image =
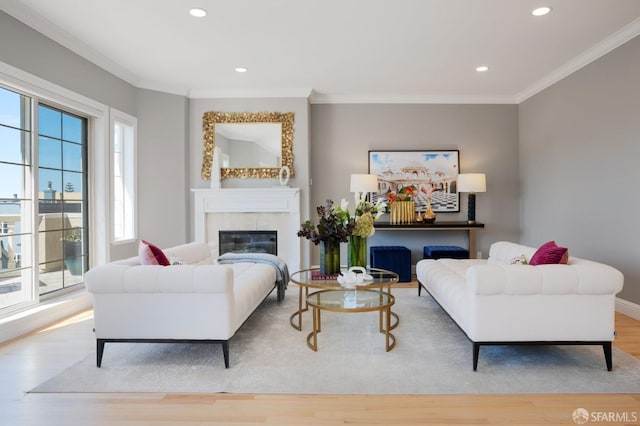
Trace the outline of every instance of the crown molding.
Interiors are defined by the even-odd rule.
[[[130,84],[139,88],[139,78],[133,73],[124,67],[103,55],[66,31],[40,15],[24,4],[16,0],[0,0],[0,9],[40,33],[92,63]]]
[[[488,95],[484,96],[452,95],[424,96],[397,96],[393,95],[379,96],[374,96],[362,95],[358,96],[342,95],[325,95],[314,92],[310,99],[310,104],[517,104],[516,99],[511,96],[496,96]]]
[[[197,89],[193,89],[188,92],[188,97],[193,99],[204,98],[309,98],[313,92],[313,89],[309,88],[290,88],[286,89],[260,89],[238,90],[219,90]]]
[[[640,34],[640,18],[638,18],[615,33],[609,36],[581,54],[577,56],[535,83],[526,89],[518,93],[515,97],[518,104],[522,102],[575,72],[592,62],[596,60]]]
[[[188,97],[189,93],[189,88],[182,86],[174,85],[166,83],[158,83],[153,81],[141,79],[136,86],[137,88],[161,92],[164,93],[177,95],[181,96]]]

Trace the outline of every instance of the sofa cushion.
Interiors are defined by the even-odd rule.
[[[214,263],[211,256],[211,251],[207,243],[192,242],[187,244],[165,249],[164,251],[168,258],[173,260],[174,259],[179,260],[181,265],[210,265]]]
[[[555,264],[567,264],[568,260],[568,248],[560,247],[553,241],[549,241],[541,246],[534,254],[531,258],[529,262],[530,265]]]
[[[142,265],[156,265],[167,266],[171,264],[168,259],[161,249],[151,243],[144,240],[140,240],[138,251],[139,258]]]
[[[532,257],[536,250],[537,249],[531,247],[506,241],[494,242],[490,247],[488,263],[499,265],[509,265],[513,259],[520,256],[524,256],[528,261]]]

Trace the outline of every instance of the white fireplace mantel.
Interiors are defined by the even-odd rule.
[[[297,234],[301,223],[300,202],[300,188],[274,187],[272,188],[214,188],[192,189],[194,196],[194,219],[195,241],[208,243],[214,250],[213,256],[217,256],[217,242],[212,241],[208,227],[217,227],[217,218],[229,213],[247,213],[266,214],[279,213],[286,214],[286,220],[277,221],[282,224],[278,230],[278,254],[287,264],[290,271],[300,270],[300,240]],[[238,226],[230,226],[237,229],[244,229],[240,215],[238,215]]]

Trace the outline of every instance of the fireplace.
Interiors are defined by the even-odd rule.
[[[236,253],[265,253],[277,255],[277,231],[259,230],[219,230],[219,255],[229,252]]]
[[[277,256],[284,260],[291,271],[300,270],[301,239],[296,235],[301,223],[300,212],[300,189],[296,188],[276,187],[268,188],[234,188],[192,189],[194,196],[194,235],[195,241],[208,243],[210,247],[214,258],[223,253],[220,237],[220,231],[249,231],[253,232],[266,230],[277,232],[275,243]]]

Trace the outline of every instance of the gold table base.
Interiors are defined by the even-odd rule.
[[[313,327],[312,331],[307,337],[307,344],[310,349],[318,351],[318,335],[321,331],[321,311],[324,310],[343,313],[357,313],[364,312],[379,311],[379,332],[385,335],[385,348],[387,352],[391,351],[395,346],[396,342],[395,336],[390,331],[392,330],[391,317],[395,316],[397,322],[394,327],[398,324],[399,320],[397,316],[391,312],[391,306],[395,303],[395,299],[390,293],[384,293],[380,288],[380,300],[385,295],[389,297],[389,302],[378,306],[363,308],[336,308],[319,305],[312,305]],[[344,292],[341,290],[323,290],[317,293],[332,292]],[[307,300],[307,311],[308,309],[308,295]],[[368,292],[373,290],[364,290]]]
[[[293,328],[299,331],[302,331],[302,313],[308,311],[310,306],[306,303],[306,299],[309,295],[309,287],[304,287],[305,296],[304,294],[305,301],[304,303],[305,305],[303,309],[303,287],[298,285],[299,289],[299,306],[297,311],[293,313],[290,317],[290,323]],[[395,329],[399,324],[399,316],[394,312],[390,310],[390,315],[395,321],[392,322],[389,330]],[[297,324],[293,322],[296,316],[297,318]]]

